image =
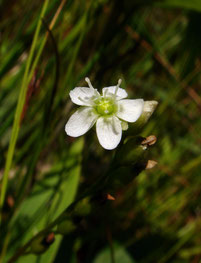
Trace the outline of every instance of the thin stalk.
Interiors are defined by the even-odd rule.
[[[52,108],[54,100],[58,85],[59,77],[59,64],[60,64],[58,51],[57,44],[52,33],[44,19],[41,20],[49,33],[51,41],[53,46],[56,59],[56,67],[55,80],[48,99],[47,102],[46,107],[44,112],[43,123],[41,126],[41,141],[37,146],[33,156],[32,156],[30,160],[30,164],[28,165],[29,169],[24,177],[20,187],[19,194],[17,202],[17,204],[21,202],[23,198],[26,194],[32,180],[31,174],[32,176],[41,152],[41,151],[46,143],[47,133],[46,127],[47,125],[48,127],[52,112]],[[22,190],[25,189],[24,191]]]
[[[107,238],[109,243],[110,251],[111,263],[115,263],[114,249],[113,244],[111,231],[108,226],[107,231]]]
[[[35,69],[37,65],[43,50],[46,43],[47,39],[49,35],[49,33],[48,31],[42,41],[36,56],[35,58],[29,74],[28,80],[30,81],[34,72]],[[60,13],[66,2],[66,0],[62,0],[61,3],[58,8],[49,26],[49,30],[52,30],[55,24]]]
[[[51,36],[51,30],[55,24],[60,13],[66,2],[66,0],[62,0],[51,22],[48,28],[48,31],[45,36],[42,43],[41,44],[38,52],[35,58],[33,63],[29,74],[27,83],[29,83],[31,79],[35,69],[40,57],[46,42],[49,34],[50,34],[51,38],[53,38],[53,36]],[[55,92],[59,74],[59,63],[58,59],[59,55],[58,52],[57,47],[55,47],[56,44],[54,43],[54,47],[56,50],[56,58],[57,62],[56,75],[57,77],[55,81],[56,82],[54,90],[52,97],[54,97]],[[9,240],[10,235],[7,235],[6,238],[7,242],[5,243],[4,244],[2,255],[0,257],[0,263],[2,258],[2,261],[6,252]],[[36,159],[36,161],[40,153],[40,150],[35,151],[37,152],[35,157],[34,160]],[[33,163],[35,163],[32,159],[31,166],[32,167],[34,167]],[[40,17],[40,21],[43,21],[43,17],[41,15]],[[53,99],[54,98],[51,98],[51,102]],[[39,147],[40,149],[42,148],[40,147]],[[31,174],[30,171],[29,174]],[[34,169],[29,169],[32,170]]]
[[[28,75],[34,53],[36,47],[39,34],[41,27],[42,24],[41,19],[45,14],[49,1],[50,0],[45,0],[37,25],[36,29],[32,43],[26,66],[21,87],[16,110],[15,115],[12,131],[11,137],[8,150],[5,167],[4,175],[2,181],[2,187],[0,197],[0,210],[2,210],[4,203],[7,188],[8,178],[9,173],[12,163],[15,148],[19,132],[20,126],[20,120],[25,100],[27,88],[28,86],[28,79],[29,75]],[[1,214],[3,213],[0,213],[0,225],[1,223]]]
[[[6,254],[9,242],[11,235],[11,234],[10,230],[9,230],[4,241],[3,247],[1,253],[0,258],[0,262],[3,262],[3,260]]]
[[[79,51],[85,34],[86,32],[86,25],[89,9],[88,9],[86,13],[87,14],[84,14],[83,22],[82,26],[82,30],[76,45],[73,51],[72,57],[70,63],[68,67],[68,69],[65,80],[64,79],[64,84],[62,88],[62,90],[64,90],[70,81],[70,77],[73,70],[74,65]],[[61,98],[61,95],[58,99],[58,102]],[[63,92],[59,93],[62,94],[63,94]]]

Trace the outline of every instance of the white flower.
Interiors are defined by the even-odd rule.
[[[77,87],[70,91],[70,97],[73,103],[81,106],[70,118],[67,123],[65,127],[66,134],[75,138],[84,134],[96,123],[96,131],[99,142],[103,148],[110,150],[116,148],[120,141],[122,136],[122,130],[124,130],[128,127],[127,122],[135,122],[140,116],[142,112],[144,104],[144,99],[125,99],[128,95],[124,89],[120,88],[121,80],[119,80],[117,85],[103,88],[102,95],[92,86],[90,80],[86,77],[86,81],[90,87]]]

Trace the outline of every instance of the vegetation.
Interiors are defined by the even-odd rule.
[[[201,223],[201,179],[200,175],[201,159],[201,142],[200,138],[201,118],[200,76],[201,72],[201,0],[142,0],[124,1],[110,0],[82,1],[60,0],[11,1],[1,0],[1,4],[0,109],[0,257],[0,263],[80,262],[85,263],[150,263],[154,262],[195,263],[201,262],[201,239],[200,235]],[[64,126],[76,107],[70,100],[69,95],[70,90],[77,86],[86,86],[84,78],[89,76],[94,86],[100,90],[104,87],[118,84],[118,79],[122,79],[121,87],[125,88],[131,98],[142,98],[146,101],[154,100],[159,102],[157,109],[145,126],[138,122],[130,126],[116,150],[107,151],[99,145],[94,128],[81,138],[72,138],[66,135]]]

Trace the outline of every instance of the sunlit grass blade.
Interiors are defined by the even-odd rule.
[[[12,131],[11,137],[8,150],[5,167],[4,173],[2,181],[2,186],[0,198],[0,209],[2,209],[4,203],[6,192],[8,180],[9,173],[12,163],[14,152],[19,131],[20,127],[20,120],[25,100],[27,88],[28,86],[28,75],[31,64],[34,54],[34,53],[37,43],[38,38],[42,23],[41,19],[44,15],[46,11],[49,1],[50,0],[45,0],[37,25],[30,51],[27,62],[25,72],[23,78],[22,85],[21,87],[16,110],[15,115]],[[1,214],[0,216],[0,223],[1,221]]]

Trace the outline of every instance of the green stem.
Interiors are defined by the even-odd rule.
[[[84,15],[82,23],[82,28],[81,33],[79,37],[75,47],[74,48],[72,56],[70,63],[68,67],[67,73],[65,78],[64,83],[62,87],[62,92],[60,93],[61,95],[58,99],[58,103],[60,101],[61,97],[62,96],[63,96],[63,93],[66,88],[66,86],[69,86],[71,73],[72,73],[75,62],[78,55],[78,53],[80,49],[84,36],[86,32],[86,25],[89,9],[88,9],[86,13]],[[72,87],[68,87],[68,90],[72,89],[70,88]]]
[[[40,43],[39,49],[33,62],[33,64],[30,71],[28,78],[28,83],[31,80],[32,76],[37,65],[43,50],[47,40],[49,33],[48,31],[42,40],[41,45]],[[52,20],[49,26],[49,30],[53,30],[52,29],[58,18],[60,13],[66,2],[66,0],[62,0]]]
[[[9,173],[12,163],[15,148],[19,132],[20,126],[20,120],[26,96],[26,93],[28,85],[28,75],[32,60],[37,43],[38,38],[42,22],[41,23],[41,19],[44,15],[46,11],[48,4],[49,0],[45,0],[41,13],[40,17],[38,21],[37,26],[32,43],[30,53],[27,62],[20,92],[18,99],[18,101],[13,125],[11,137],[8,150],[5,167],[4,175],[2,181],[2,186],[0,198],[0,209],[2,210],[4,203],[7,187]],[[1,216],[2,212],[0,215],[0,224],[1,222]]]

